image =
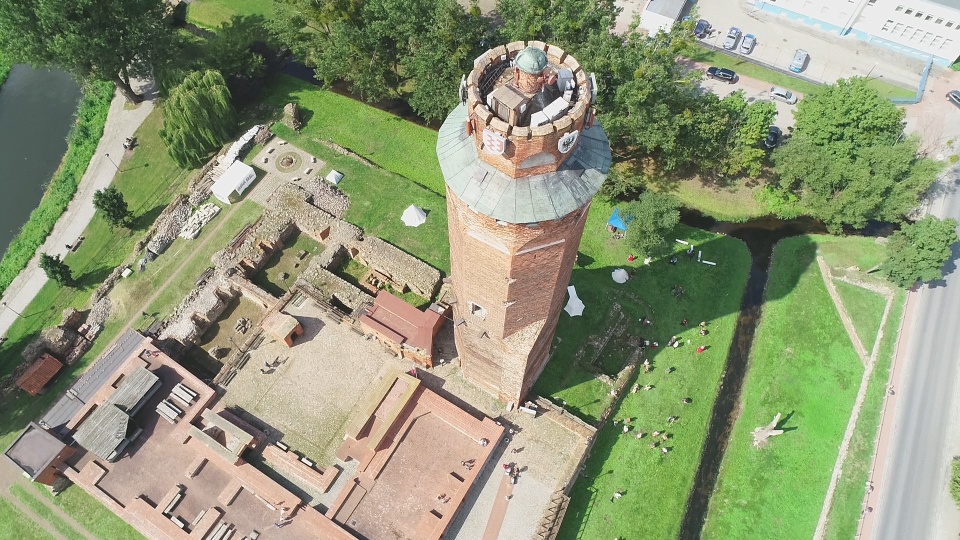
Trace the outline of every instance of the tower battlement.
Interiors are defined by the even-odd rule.
[[[585,124],[592,122],[590,108],[595,96],[595,84],[573,56],[558,47],[534,41],[528,43],[517,41],[489,50],[474,61],[474,68],[466,77],[462,89],[467,102],[469,131],[473,137],[481,158],[503,172],[517,177],[557,171],[577,144]]]

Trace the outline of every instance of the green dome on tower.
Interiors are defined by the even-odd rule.
[[[517,67],[525,73],[533,75],[537,75],[541,73],[547,65],[547,57],[544,51],[534,46],[528,46],[519,53],[515,60]]]

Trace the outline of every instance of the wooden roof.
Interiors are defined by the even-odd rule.
[[[63,364],[57,359],[51,355],[45,353],[36,360],[33,363],[16,382],[16,385],[32,395],[37,395],[53,378],[63,367]]]
[[[127,436],[131,413],[136,411],[139,404],[159,386],[159,376],[140,366],[123,379],[115,392],[102,404],[92,411],[89,417],[80,424],[73,437],[80,446],[104,459],[108,459]]]

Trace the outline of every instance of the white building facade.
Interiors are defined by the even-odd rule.
[[[944,66],[954,63],[960,56],[960,0],[755,0],[755,8],[814,26],[823,30],[846,36],[850,36],[909,55],[925,59],[932,59],[934,63]]]

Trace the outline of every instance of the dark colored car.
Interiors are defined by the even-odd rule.
[[[736,81],[737,76],[735,72],[727,68],[709,67],[706,71],[707,77],[718,80],[725,81],[732,84]]]
[[[946,94],[947,100],[957,107],[960,107],[960,90],[952,90]]]
[[[763,142],[764,147],[771,149],[775,148],[780,144],[782,137],[782,133],[781,129],[776,126],[769,126],[767,135]]]
[[[699,19],[696,24],[694,31],[695,37],[702,39],[708,36],[709,32],[710,34],[711,27],[710,23],[704,19]]]

